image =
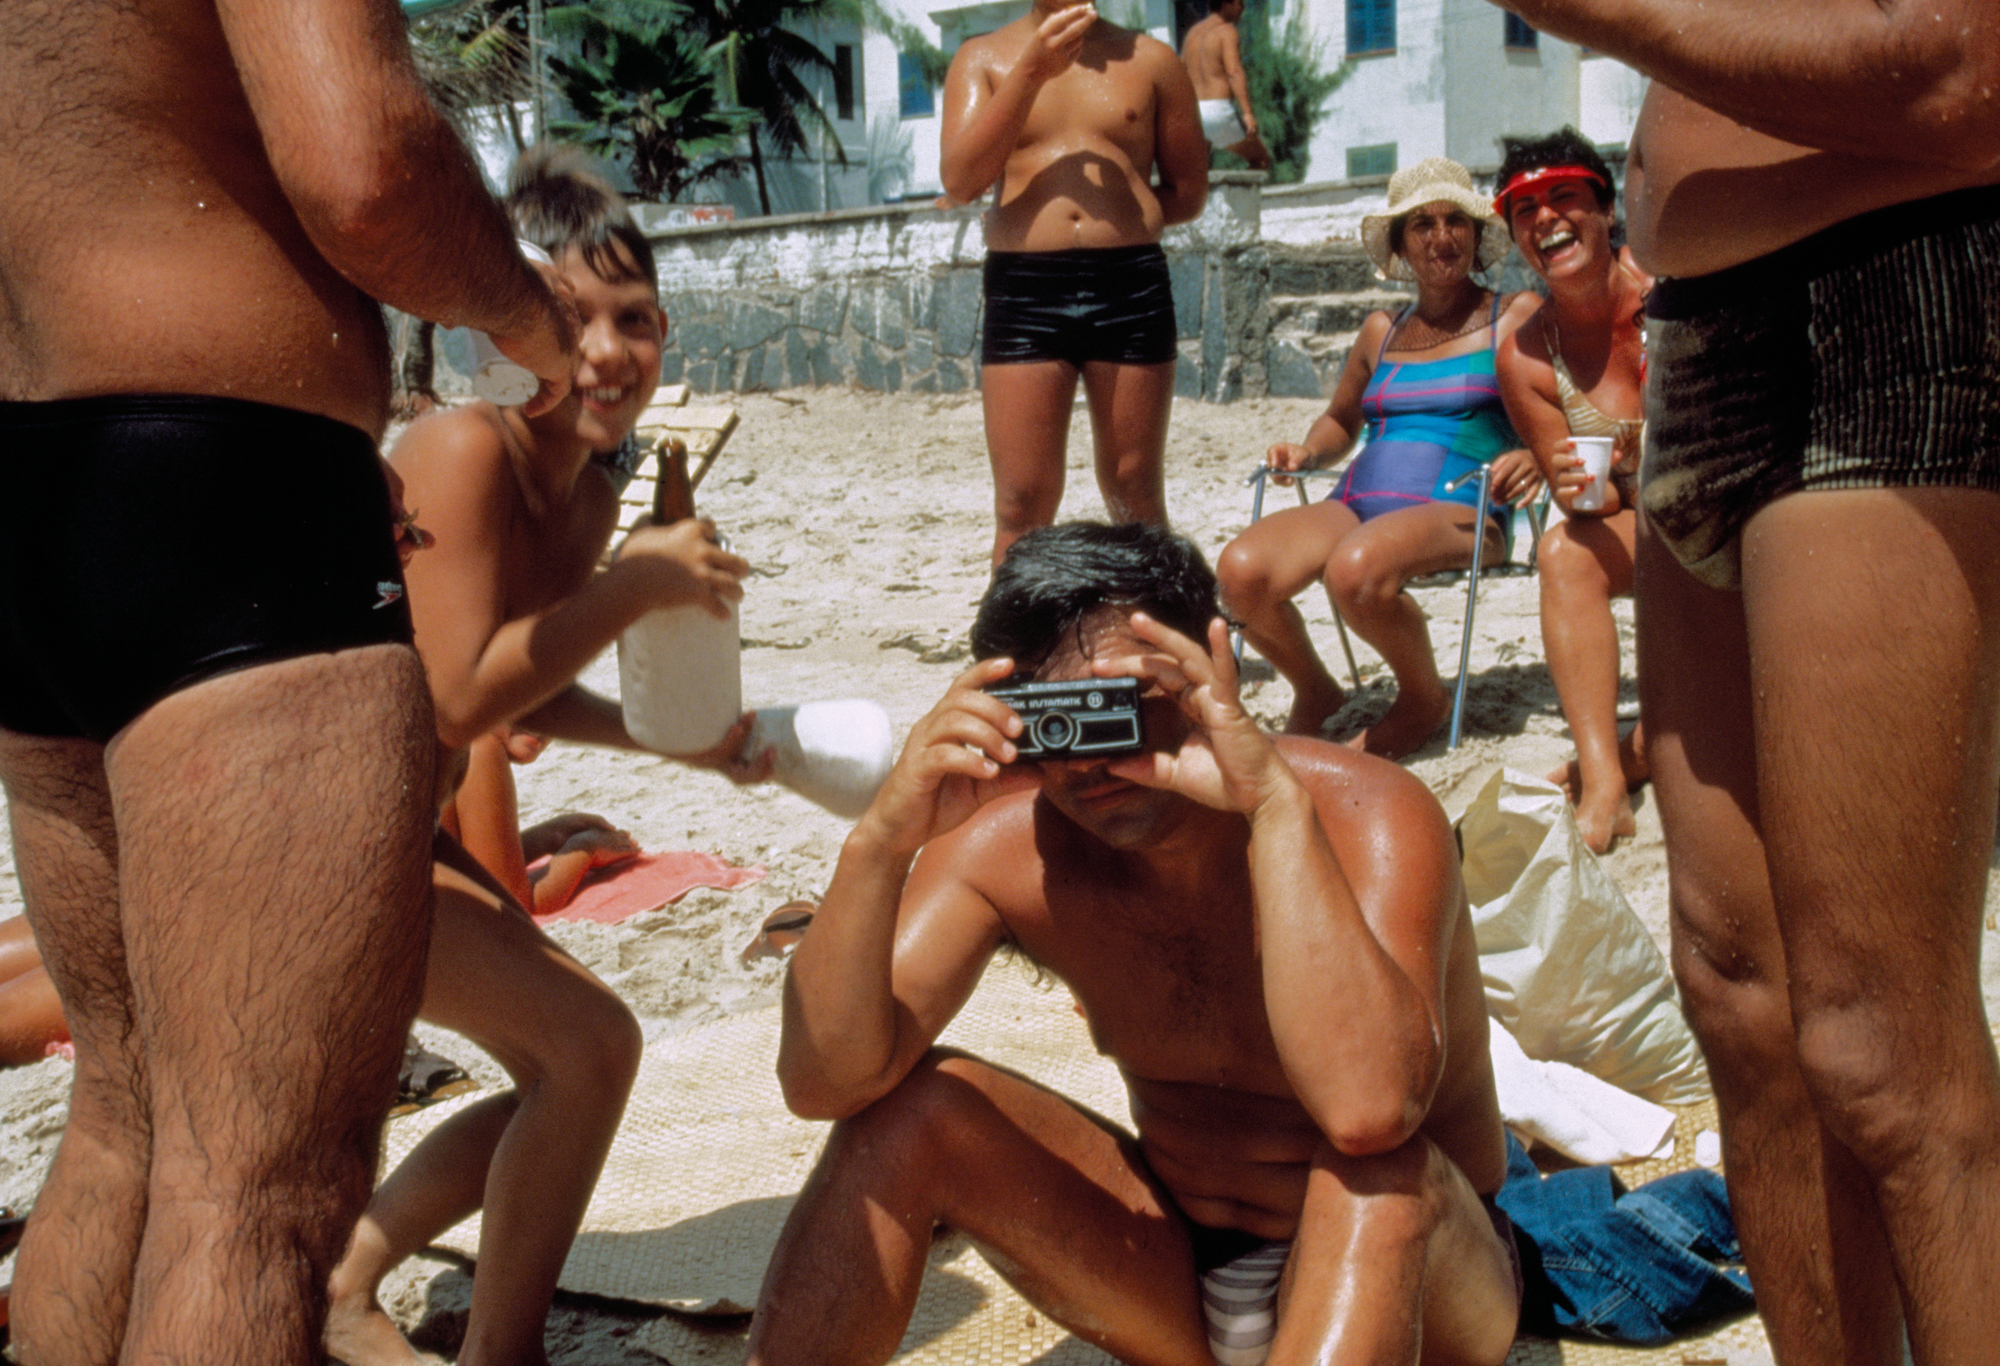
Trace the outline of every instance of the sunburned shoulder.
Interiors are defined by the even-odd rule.
[[[506,515],[500,508],[520,500],[519,482],[497,411],[482,403],[434,411],[412,423],[391,449],[390,463],[405,483],[404,504],[427,517],[425,524],[436,521],[444,505],[465,509],[466,514],[483,520]]]
[[[1406,831],[1413,822],[1433,829],[1448,825],[1437,799],[1420,779],[1397,763],[1312,737],[1284,735],[1275,738],[1280,754],[1314,799],[1324,825],[1339,825],[1350,830],[1376,827]]]
[[[389,460],[400,471],[438,461],[463,462],[489,461],[505,465],[506,443],[490,405],[479,404],[438,408],[412,422],[391,447]]]
[[[1516,326],[1498,341],[1496,348],[1496,362],[1502,369],[1518,364],[1547,368],[1551,360],[1542,326],[1527,326],[1540,311],[1541,306],[1539,302],[1527,311]]]

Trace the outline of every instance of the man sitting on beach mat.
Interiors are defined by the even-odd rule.
[[[796,951],[786,984],[779,1078],[796,1113],[838,1120],[768,1270],[752,1331],[753,1363],[886,1362],[896,1348],[916,1299],[934,1226],[957,1227],[1044,1313],[1124,1361],[1194,1365],[1319,1361],[1501,1363],[1520,1313],[1520,1268],[1510,1226],[1492,1203],[1507,1167],[1473,933],[1450,826],[1424,784],[1393,764],[1312,739],[1268,736],[1243,712],[1212,573],[1187,540],[1145,525],[1060,524],[1015,542],[982,603],[971,636],[979,660],[915,728],[890,778],[848,839],[819,915]],[[1016,1075],[933,1044],[1000,948],[1009,945],[1066,982],[1129,1089],[1136,1136]],[[1026,760],[1023,751],[1061,738],[985,690],[1004,681],[1104,681],[1136,677],[1144,746],[1134,753]]]

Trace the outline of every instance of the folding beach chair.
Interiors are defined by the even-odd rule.
[[[1456,749],[1460,741],[1479,583],[1486,576],[1514,577],[1535,573],[1535,557],[1543,531],[1550,495],[1547,489],[1525,509],[1532,533],[1526,560],[1484,564],[1484,536],[1475,538],[1472,564],[1468,569],[1437,572],[1409,580],[1407,587],[1444,587],[1463,581],[1467,584],[1458,677],[1455,687],[1448,747]],[[1446,490],[1455,492],[1476,479],[1478,485],[1477,524],[1483,526],[1490,513],[1490,464],[1482,465],[1448,484]],[[1245,481],[1253,487],[1252,525],[1261,518],[1266,486],[1270,478],[1280,472],[1260,464]],[[1290,471],[1302,507],[1310,501],[1305,486],[1306,480],[1338,477],[1339,468]],[[1357,690],[1361,686],[1357,663],[1337,604],[1332,608],[1343,651]],[[1231,636],[1236,654],[1241,659],[1242,643],[1240,629]]]

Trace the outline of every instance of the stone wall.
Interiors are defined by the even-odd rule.
[[[922,205],[793,216],[654,232],[663,300],[672,324],[663,367],[666,379],[711,392],[842,384],[882,391],[955,392],[977,386],[983,243],[979,208],[940,209]],[[1272,327],[1296,327],[1301,309],[1284,299],[1294,291],[1364,290],[1372,298],[1366,267],[1353,244],[1271,245],[1260,240],[1261,175],[1218,172],[1203,216],[1165,234],[1179,337],[1178,394],[1216,401],[1263,393],[1322,393],[1330,351],[1315,352],[1283,337],[1274,352]]]
[[[923,204],[649,228],[671,325],[662,376],[708,393],[840,384],[880,391],[957,392],[977,387],[983,244],[980,207],[941,208]],[[1371,309],[1400,306],[1406,290],[1377,281],[1356,240],[1360,218],[1384,203],[1387,178],[1266,189],[1259,173],[1218,172],[1202,217],[1165,233],[1178,333],[1177,395],[1214,401],[1265,395],[1317,397],[1329,391],[1363,318]],[[465,393],[466,348],[460,333],[440,336],[438,388]],[[1536,286],[1517,256],[1487,279],[1503,290]],[[1476,183],[1490,189],[1491,171],[1480,171]]]

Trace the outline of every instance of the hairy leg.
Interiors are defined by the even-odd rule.
[[[1424,612],[1403,588],[1409,578],[1470,565],[1474,544],[1476,510],[1458,503],[1434,502],[1377,516],[1343,539],[1324,567],[1327,592],[1349,624],[1379,652],[1397,680],[1398,693],[1387,714],[1348,743],[1384,758],[1401,758],[1423,745],[1450,714],[1450,694],[1440,678]],[[1499,531],[1488,525],[1487,553],[1497,558],[1503,545]]]
[[[2000,1239],[2000,1074],[1985,1021],[1979,969],[1983,902],[2000,784],[2000,556],[1992,536],[2000,495],[1955,488],[1813,492],[1778,500],[1754,515],[1744,532],[1744,596],[1763,828],[1778,920],[1789,966],[1790,1003],[1806,1085],[1822,1121],[1866,1170],[1888,1237],[1917,1362],[1981,1360],[2000,1338],[2000,1311],[1983,1258]]]
[[[1424,1363],[1428,1366],[1498,1366],[1511,1348],[1519,1305],[1511,1260],[1479,1198],[1458,1168],[1433,1144],[1420,1136],[1389,1153],[1363,1158],[1346,1157],[1326,1145],[1315,1159],[1294,1250],[1281,1289],[1279,1320],[1269,1359],[1273,1366],[1323,1362]]]
[[[1078,377],[1078,369],[1061,360],[985,365],[980,373],[986,437],[994,480],[996,534],[992,559],[997,565],[1012,542],[1029,531],[1054,522],[1064,488],[1066,447]]]
[[[1688,1016],[1702,1042],[1719,1103],[1732,1212],[1776,1355],[1789,1366],[1893,1362],[1898,1350],[1900,1311],[1879,1217],[1861,1169],[1819,1123],[1796,1054],[1784,944],[1779,935],[1766,870],[1742,597],[1704,587],[1643,529],[1637,546],[1638,668],[1655,789],[1666,836],[1675,970]]]
[[[163,699],[125,729],[105,751],[117,827],[122,921],[139,1047],[145,1060],[152,1141],[144,1230],[134,1271],[125,1361],[317,1362],[326,1278],[366,1197],[407,1026],[416,1005],[424,957],[434,726],[420,665],[408,648],[383,646],[292,660],[218,677]]]
[[[1097,478],[1108,520],[1117,523],[1137,521],[1160,526],[1168,525],[1164,485],[1164,459],[1176,368],[1174,361],[1155,365],[1126,365],[1100,361],[1085,363],[1082,377],[1092,421]]]
[[[1292,597],[1321,576],[1340,543],[1361,525],[1358,516],[1339,501],[1327,500],[1268,514],[1229,543],[1215,563],[1223,601],[1234,618],[1242,623],[1245,638],[1293,687],[1295,700],[1285,728],[1290,733],[1317,735],[1325,721],[1341,707],[1346,696],[1318,655]]]
[[[146,1075],[137,1042],[119,918],[117,870],[118,846],[99,745],[80,740],[39,739],[0,732],[0,775],[4,775],[22,890],[49,972],[66,1001],[76,1056],[69,1118],[19,1252],[10,1305],[13,1352],[21,1362],[106,1366],[118,1359],[129,1307],[132,1271],[145,1222],[147,1173],[150,1165]]]
[[[555,945],[464,851],[440,840],[434,932],[420,1018],[464,1034],[489,1051],[515,1079],[515,1091],[473,1104],[427,1136],[376,1193],[328,1287],[335,1306],[329,1321],[329,1348],[355,1366],[411,1359],[373,1298],[383,1274],[473,1211],[484,1209],[478,1266],[461,1364],[542,1362],[545,1325],[556,1282],[615,1134],[638,1066],[642,1043],[636,1022],[616,995]]]
[[[1578,826],[1588,848],[1604,854],[1617,837],[1633,835],[1636,828],[1620,751],[1616,722],[1620,643],[1611,610],[1611,599],[1631,594],[1636,513],[1623,512],[1609,518],[1572,518],[1551,529],[1542,539],[1537,556],[1542,634],[1549,668],[1577,748],[1578,790],[1574,798]]]
[[[899,1343],[915,1304],[934,1227],[941,1222],[965,1231],[1023,1294],[1051,1317],[1125,1362],[1212,1366],[1185,1226],[1137,1159],[1136,1143],[1030,1082],[970,1058],[933,1052],[888,1097],[837,1125],[787,1224],[765,1278],[752,1330],[749,1361],[756,1366],[887,1362]]]

